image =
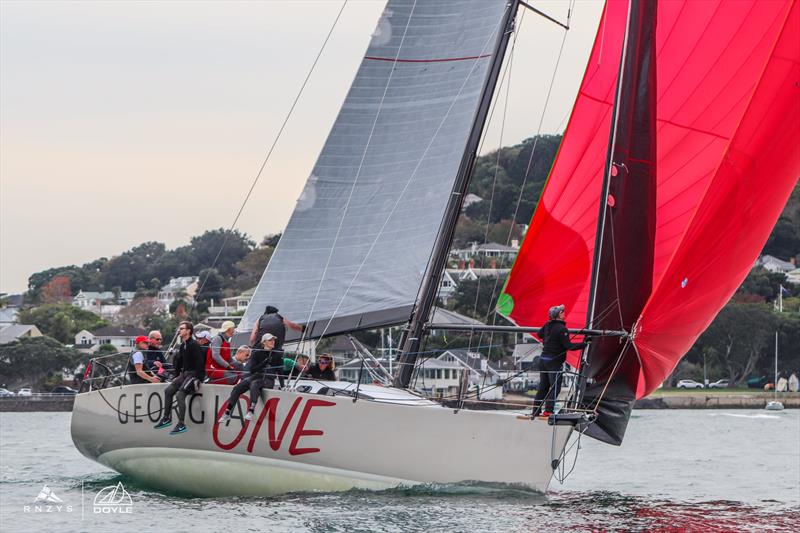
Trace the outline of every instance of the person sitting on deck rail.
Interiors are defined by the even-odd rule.
[[[303,326],[284,318],[275,307],[268,305],[265,309],[265,313],[257,320],[250,337],[250,346],[255,349],[261,348],[258,343],[265,333],[270,333],[276,337],[276,341],[275,348],[282,351],[287,327],[300,332],[305,331]]]
[[[309,363],[309,357],[303,354],[299,354],[295,357],[284,357],[283,362],[283,373],[291,379],[307,374],[310,368]]]
[[[148,337],[142,336],[138,336],[135,340],[136,349],[131,356],[128,367],[128,375],[131,384],[154,383],[158,383],[161,381],[158,378],[145,371],[145,357],[144,352],[146,352],[149,346]]]
[[[235,330],[235,324],[231,321],[225,321],[222,325],[219,333],[212,338],[206,358],[206,374],[210,383],[227,384],[233,384],[237,381],[236,367],[231,361],[231,347],[230,343]]]
[[[571,350],[582,350],[587,346],[587,342],[577,343],[571,343],[565,320],[565,305],[558,305],[550,308],[548,313],[550,320],[536,333],[543,342],[543,347],[539,363],[540,379],[534,403],[533,415],[549,416],[554,410],[556,400],[560,391],[562,376],[562,369],[566,359],[566,351]]]
[[[242,345],[237,350],[230,364],[234,367],[234,370],[226,371],[225,376],[232,376],[232,380],[228,384],[236,384],[244,378],[246,373],[246,366],[249,361],[252,350],[248,345]]]
[[[160,381],[164,381],[167,376],[167,371],[171,366],[167,362],[161,347],[163,340],[162,334],[157,330],[151,330],[148,336],[148,349],[145,355],[145,361],[144,366],[146,370],[160,379]]]
[[[309,372],[310,377],[317,380],[330,381],[336,381],[335,370],[335,363],[331,354],[325,353],[320,355],[316,364],[310,367]]]
[[[159,429],[171,426],[172,404],[173,396],[177,396],[178,423],[170,433],[174,435],[186,432],[187,428],[184,423],[186,410],[186,396],[197,392],[205,376],[205,351],[192,336],[193,330],[193,324],[188,321],[181,321],[178,328],[178,334],[182,340],[178,353],[175,357],[174,365],[177,375],[165,389],[164,406],[164,415],[162,419],[154,428]]]
[[[277,337],[270,333],[265,333],[262,337],[262,348],[252,350],[249,366],[250,375],[234,386],[227,403],[226,411],[220,419],[220,424],[230,420],[232,410],[238,403],[240,395],[249,389],[250,395],[250,406],[245,416],[245,420],[252,420],[254,415],[255,407],[261,395],[262,388],[272,389],[274,387],[276,374],[281,372],[283,361],[283,351],[275,348]]]

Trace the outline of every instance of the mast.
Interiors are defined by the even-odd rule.
[[[460,212],[473,170],[479,143],[487,117],[489,108],[499,76],[500,70],[520,0],[509,0],[508,7],[501,24],[502,32],[492,56],[492,63],[475,120],[473,124],[462,161],[452,189],[444,217],[420,290],[418,297],[407,326],[404,330],[399,343],[398,370],[393,383],[395,387],[406,388],[410,382],[425,326],[428,321],[438,291],[439,281],[444,270]]]
[[[630,28],[631,6],[629,1],[625,33],[622,51],[620,59],[613,111],[614,119],[611,127],[603,179],[602,190],[600,198],[599,212],[595,242],[586,325],[586,329],[592,329],[594,324],[597,287],[599,276],[599,270],[607,210],[607,204],[613,165],[613,161],[620,110],[619,106],[623,84],[623,76]],[[585,349],[582,363],[585,363]]]

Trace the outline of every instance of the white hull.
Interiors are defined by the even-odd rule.
[[[168,429],[152,429],[161,415],[164,385],[133,385],[78,394],[73,410],[72,435],[76,447],[87,457],[156,488],[204,496],[233,495],[271,495],[299,491],[337,491],[358,488],[379,490],[403,485],[468,482],[509,484],[545,492],[552,476],[552,461],[560,456],[573,429],[569,426],[549,426],[545,419],[530,420],[508,411],[455,411],[436,405],[409,405],[276,390],[262,393],[267,402],[259,401],[254,421],[245,423],[237,409],[230,423],[219,425],[215,421],[230,392],[230,386],[204,385],[199,395],[192,397],[187,415],[188,433],[171,436]],[[245,409],[249,399],[243,394],[238,407]]]

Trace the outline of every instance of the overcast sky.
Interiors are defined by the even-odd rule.
[[[0,292],[23,292],[31,273],[51,267],[83,263],[102,256],[111,257],[145,241],[158,240],[173,248],[208,229],[229,227],[342,3],[338,0],[238,2],[12,2],[0,1]],[[237,227],[257,240],[284,227],[343,100],[383,8],[384,1],[350,0],[295,112]],[[512,69],[509,108],[502,144],[513,144],[536,133],[564,30],[528,12],[523,19]],[[584,70],[602,7],[597,1],[577,1],[552,97],[544,117],[543,134],[562,130]],[[484,153],[500,144],[499,111],[485,136]],[[567,2],[532,2],[558,19],[566,20]]]

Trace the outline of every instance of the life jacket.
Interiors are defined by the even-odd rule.
[[[212,348],[210,345],[207,350],[205,367],[207,377],[212,381],[222,379],[227,368],[221,368],[216,365],[212,355]],[[221,333],[218,334],[222,342],[220,348],[220,355],[225,362],[230,362],[231,356],[230,341]]]

